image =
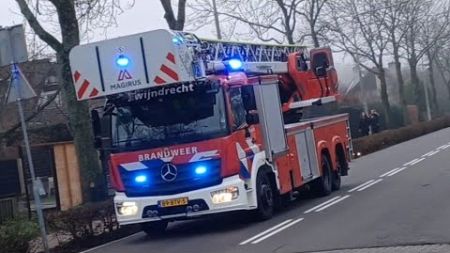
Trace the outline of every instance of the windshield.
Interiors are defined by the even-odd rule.
[[[165,95],[150,99],[150,95],[141,101],[133,100],[133,103],[116,103],[112,118],[112,134],[113,146],[120,148],[134,149],[143,147],[147,148],[186,143],[214,138],[228,134],[224,96],[222,89],[218,88],[214,89],[193,90],[191,86],[191,91],[180,94],[170,94],[170,92],[160,93]],[[170,89],[166,87],[161,89]]]

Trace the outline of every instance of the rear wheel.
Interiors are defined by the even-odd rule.
[[[270,219],[273,215],[274,210],[275,206],[275,194],[274,189],[268,174],[264,169],[263,169],[258,172],[256,182],[256,187],[257,203],[258,207],[255,211],[256,217],[260,220],[265,220]]]
[[[313,187],[316,193],[320,196],[326,196],[330,194],[332,190],[332,174],[331,165],[327,156],[326,155],[322,155],[322,166],[321,164],[322,172],[322,176],[315,181],[314,183],[314,187]]]
[[[166,221],[156,221],[152,222],[142,223],[141,226],[142,229],[147,235],[152,236],[156,236],[160,235],[164,233],[168,225],[168,222]]]
[[[341,174],[340,169],[337,170],[332,172],[333,176],[332,174],[332,190],[335,191],[340,189],[341,185]]]
[[[338,153],[337,158],[338,156],[338,160],[336,163],[337,168],[336,169],[332,174],[333,174],[332,181],[332,190],[334,190],[335,191],[340,189],[341,185],[341,178],[342,172],[346,167],[347,166],[345,158],[341,157]]]

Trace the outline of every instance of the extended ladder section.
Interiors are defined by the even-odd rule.
[[[204,80],[208,75],[224,73],[231,71],[242,71],[249,75],[274,74],[291,74],[299,72],[297,62],[300,55],[304,61],[307,54],[305,47],[294,45],[279,45],[233,42],[201,39],[190,33],[165,30],[157,30],[78,46],[70,51],[70,63],[78,101],[117,94],[125,94],[131,91],[141,90],[163,85]],[[304,72],[302,77],[293,78],[298,90],[313,91],[320,88],[322,92],[309,92],[302,95],[304,100],[290,106],[290,108],[298,108],[328,102],[328,100],[321,98],[329,86],[325,77],[322,82],[311,72]],[[315,84],[318,80],[319,85]]]
[[[252,74],[264,74],[271,73],[280,74],[289,72],[287,64],[289,54],[297,52],[306,52],[306,47],[295,45],[283,45],[259,43],[236,42],[197,38],[193,33],[177,32],[180,41],[184,41],[188,46],[192,48],[196,59],[205,63],[205,73],[212,74],[218,71],[222,71],[230,67],[232,68],[235,66],[227,66],[230,60],[237,60],[241,63],[235,63],[243,65],[235,65],[247,73]]]

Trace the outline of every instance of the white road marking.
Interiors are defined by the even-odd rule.
[[[303,218],[299,218],[284,226],[256,240],[252,242],[252,244],[256,244],[278,233],[294,225],[299,222],[300,222],[305,219]]]
[[[413,163],[410,164],[411,166],[416,164],[426,159],[424,158],[420,158],[422,159],[419,159]]]
[[[435,151],[431,151],[427,153],[422,155],[421,157],[430,156],[432,156]]]
[[[109,242],[87,250],[79,252],[80,253],[86,253],[102,248],[119,242],[127,239],[131,237],[133,237],[139,234],[139,232],[136,233],[128,236],[127,236],[123,238],[121,238],[117,240]]]
[[[445,145],[447,144],[443,145],[437,148],[437,150],[445,149],[447,145]]]
[[[400,168],[397,168],[393,169],[379,176],[380,177],[384,177],[390,174],[391,173],[392,173],[398,170]]]
[[[360,188],[365,186],[365,185],[369,184],[375,180],[370,180],[362,184],[360,184],[360,185],[353,188],[348,191],[348,192],[352,192]]]
[[[332,202],[327,205],[320,208],[315,211],[315,212],[319,212],[324,210],[329,207],[338,203],[350,197],[350,195],[346,195],[341,198]]]
[[[386,176],[390,177],[406,169],[408,167],[403,167],[398,169],[392,173]]]
[[[307,214],[323,206],[340,198],[341,198],[341,196],[337,196],[329,200],[327,200],[327,201],[316,206],[311,208],[304,212],[304,214]]]
[[[291,222],[292,220],[293,219],[289,219],[285,221],[270,228],[250,238],[249,239],[242,242],[238,245],[243,245],[248,243],[254,240],[271,232],[286,224]]]
[[[429,156],[430,157],[440,152],[442,150],[434,150],[436,151],[432,151]]]
[[[383,179],[379,179],[375,181],[357,190],[358,191],[362,191],[382,181],[383,181]]]
[[[446,145],[442,148],[445,149],[446,149],[450,147],[450,144]]]
[[[411,164],[412,163],[413,163],[418,160],[419,160],[419,158],[415,158],[417,159],[414,159],[404,164],[403,166],[407,166]]]

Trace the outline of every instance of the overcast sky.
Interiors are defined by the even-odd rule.
[[[167,29],[168,27],[163,15],[164,12],[159,0],[135,0],[135,4],[133,8],[127,10],[117,17],[117,27],[112,27],[108,29],[108,38],[127,35],[162,28]],[[1,0],[2,4],[0,11],[0,26],[9,26],[26,22],[21,15],[15,0]],[[213,27],[208,27],[195,33],[203,37],[215,38]],[[340,55],[335,54],[335,60],[338,70],[342,68],[339,63],[344,62],[348,64],[351,60]],[[101,40],[105,38],[103,33],[99,32],[92,40]]]

